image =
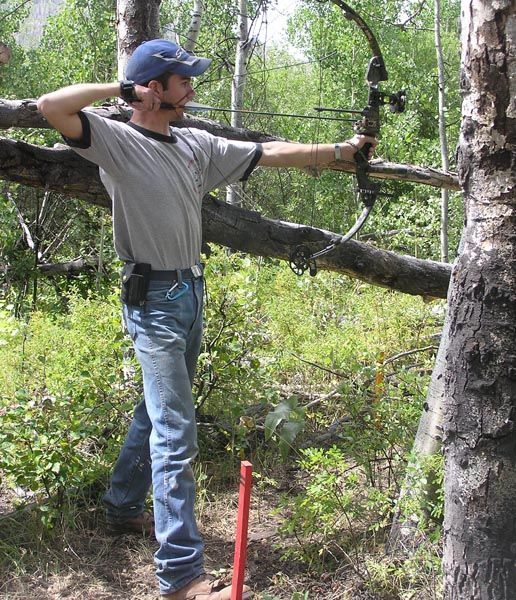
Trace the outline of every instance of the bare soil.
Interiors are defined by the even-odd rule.
[[[62,525],[51,535],[46,537],[34,522],[30,511],[16,512],[9,517],[5,512],[12,510],[11,499],[6,491],[0,489],[0,505],[4,513],[0,518],[0,599],[4,600],[101,600],[119,598],[138,600],[157,600],[159,596],[154,574],[153,557],[156,541],[128,535],[113,537],[106,535],[102,512],[97,506],[78,508],[73,524]],[[318,574],[309,571],[300,561],[282,559],[282,548],[296,540],[283,539],[277,531],[282,518],[276,511],[276,494],[256,488],[253,493],[250,517],[247,565],[247,581],[254,591],[256,600],[310,600],[314,599],[335,600],[375,600],[380,598],[362,589],[362,583],[349,565],[343,564],[336,571]],[[206,543],[206,568],[217,576],[231,580],[238,495],[236,489],[201,498],[199,503],[199,524]]]

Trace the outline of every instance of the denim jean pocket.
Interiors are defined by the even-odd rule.
[[[159,288],[161,289],[149,290],[147,293],[145,301],[145,305],[151,304],[168,303],[167,296],[167,288]]]

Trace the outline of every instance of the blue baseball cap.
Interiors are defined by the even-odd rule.
[[[127,79],[131,80],[138,84],[143,84],[168,72],[189,77],[197,76],[205,72],[211,63],[211,59],[203,58],[191,55],[179,45],[171,41],[163,39],[156,39],[145,42],[136,48],[128,61],[125,74]]]

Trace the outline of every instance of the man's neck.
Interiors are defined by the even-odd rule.
[[[147,112],[134,110],[130,122],[143,128],[164,135],[170,135],[170,121],[178,119],[174,111],[169,111]]]

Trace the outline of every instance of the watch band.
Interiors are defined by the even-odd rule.
[[[335,143],[334,148],[334,154],[336,162],[341,160],[341,146],[337,143]]]
[[[139,100],[139,99],[135,92],[135,85],[134,81],[130,80],[122,80],[118,83],[120,83],[120,96],[125,102],[129,103],[134,102]]]

